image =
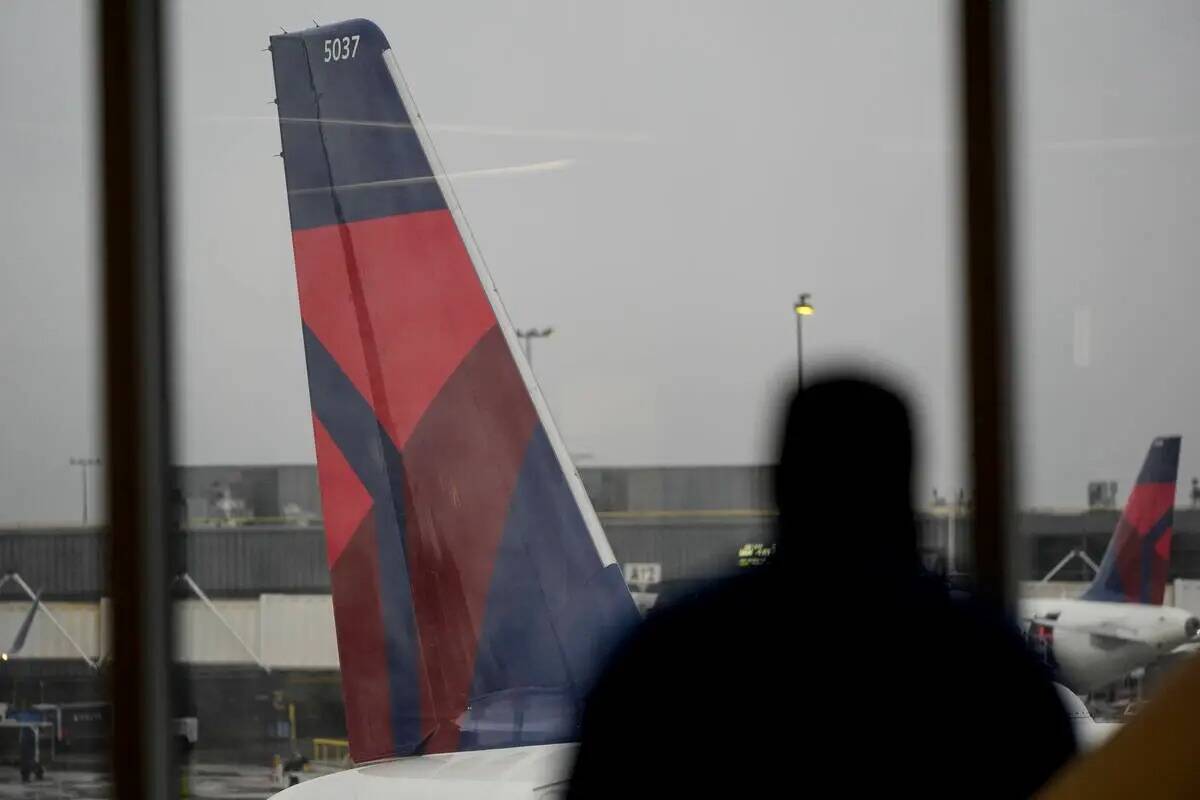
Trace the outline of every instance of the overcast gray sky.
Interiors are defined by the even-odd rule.
[[[952,31],[947,3],[560,2],[288,2],[177,2],[170,41],[181,461],[192,464],[310,462],[314,459],[289,231],[267,38],[274,31],[368,15],[387,33],[449,173],[566,160],[561,170],[458,178],[455,187],[515,324],[557,327],[554,338],[536,344],[536,371],[570,449],[592,464],[758,463],[770,458],[774,409],[795,368],[793,296],[810,291],[818,310],[805,327],[806,360],[813,368],[850,361],[885,371],[909,389],[921,418],[924,449],[920,495],[961,486],[964,478]],[[1189,2],[1138,4],[1078,1],[1019,5],[1017,59],[1020,296],[1013,313],[1021,336],[1022,485],[1026,504],[1078,506],[1088,479],[1115,479],[1126,491],[1153,434],[1183,433],[1182,485],[1200,469],[1200,376],[1193,365],[1200,197],[1200,8]],[[93,40],[88,3],[6,0],[0,39],[0,232],[5,261],[0,284],[0,522],[75,519],[80,491],[69,457],[98,452]],[[863,453],[864,489],[872,455]]]

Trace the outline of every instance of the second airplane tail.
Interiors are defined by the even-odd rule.
[[[1160,605],[1163,601],[1168,571],[1181,440],[1179,436],[1154,438],[1121,517],[1115,529],[1096,576],[1082,596],[1086,600],[1141,603]]]

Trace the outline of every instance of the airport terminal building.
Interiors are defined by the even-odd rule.
[[[183,467],[178,472],[180,532],[175,586],[177,661],[189,678],[190,696],[180,699],[181,713],[199,718],[199,747],[247,758],[270,758],[270,752],[311,751],[313,739],[341,739],[345,734],[326,553],[315,467],[311,465]],[[638,604],[647,607],[770,557],[775,519],[770,500],[770,468],[761,466],[592,468],[580,472]],[[103,683],[111,625],[105,595],[103,528],[9,528],[0,532],[0,574],[11,576],[0,588],[0,642],[11,642],[29,607],[28,592],[39,593],[49,615],[38,615],[20,652],[0,663],[0,701],[17,706],[61,706],[62,713],[98,707],[105,695]],[[1075,593],[1092,575],[1083,555],[1098,563],[1120,513],[1115,507],[1069,511],[1029,511],[1020,515],[1019,531],[1029,553],[1024,594]],[[962,568],[969,563],[970,526],[968,516],[941,505],[920,513],[921,547],[931,568],[947,572],[948,555]],[[1191,587],[1200,574],[1200,509],[1177,509],[1167,602],[1191,607],[1200,597]],[[103,715],[87,712],[73,729],[67,725],[65,746],[83,747],[101,738]],[[845,592],[871,591],[856,577],[855,548],[847,548],[847,563],[823,566],[845,573]],[[1055,581],[1037,584],[1050,573]]]

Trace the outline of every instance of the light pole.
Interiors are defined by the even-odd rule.
[[[802,384],[803,378],[802,324],[804,317],[812,315],[815,311],[809,300],[811,294],[801,293],[793,306],[793,310],[796,316],[797,356],[797,373],[798,385]]]
[[[546,338],[552,335],[554,331],[554,327],[547,327],[539,330],[531,328],[523,330],[518,329],[516,332],[517,337],[522,340],[524,352],[528,363],[532,369],[532,341],[537,338]]]
[[[98,458],[82,458],[72,457],[69,461],[70,465],[81,467],[82,483],[82,523],[85,527],[88,523],[88,468],[92,466],[98,466],[102,461]]]

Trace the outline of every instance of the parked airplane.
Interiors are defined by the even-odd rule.
[[[270,38],[345,704],[352,759],[363,766],[298,785],[284,793],[287,798],[395,797],[407,791],[450,797],[548,796],[562,791],[571,764],[581,703],[611,648],[639,619],[623,576],[543,400],[444,178],[383,33],[370,21],[355,20]]]
[[[1060,680],[1081,694],[1101,688],[1192,640],[1200,629],[1200,620],[1184,609],[1162,606],[1168,570],[1181,437],[1175,436],[1154,439],[1094,580],[1079,599],[1025,599],[1018,605],[1022,623],[1035,644],[1045,647],[1059,671]]]

